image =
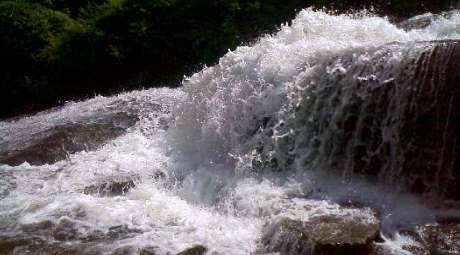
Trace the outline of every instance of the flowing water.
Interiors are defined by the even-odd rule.
[[[112,97],[98,97],[82,102],[71,102],[60,108],[30,116],[0,123],[0,146],[3,151],[17,149],[46,131],[77,124],[104,123],[127,131],[105,139],[102,145],[69,151],[64,145],[65,156],[54,160],[0,165],[0,235],[5,239],[21,240],[25,244],[14,251],[18,254],[38,254],[44,243],[52,250],[60,248],[75,249],[81,253],[129,254],[139,248],[145,248],[156,254],[174,254],[195,245],[206,245],[210,254],[251,254],[260,250],[260,240],[265,226],[281,216],[303,219],[316,215],[331,214],[359,214],[363,211],[352,207],[339,207],[337,202],[350,201],[372,208],[383,220],[384,247],[402,254],[401,246],[415,241],[395,233],[398,227],[428,223],[445,213],[423,207],[417,197],[406,192],[398,174],[398,156],[396,148],[377,180],[370,180],[354,173],[353,168],[358,163],[348,156],[349,150],[343,148],[343,139],[329,123],[346,117],[355,100],[375,101],[370,91],[403,83],[402,67],[419,58],[421,53],[435,46],[426,41],[460,39],[460,13],[455,12],[432,21],[428,27],[403,31],[386,19],[363,13],[351,15],[335,15],[308,9],[300,12],[290,26],[282,26],[277,34],[264,36],[251,46],[241,46],[222,57],[217,64],[187,78],[180,89],[162,88],[131,92]],[[398,136],[392,121],[382,121],[381,139],[391,144]],[[98,136],[108,134],[98,131],[73,143],[89,144]],[[357,119],[368,110],[367,105],[360,103]],[[35,150],[46,150],[50,143],[31,147]],[[128,186],[120,191],[113,187],[114,183]],[[398,114],[397,106],[387,114]],[[340,169],[327,169],[333,164]],[[116,114],[117,121],[110,120]]]

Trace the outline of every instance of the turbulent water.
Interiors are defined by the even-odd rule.
[[[152,89],[127,93],[112,97],[98,97],[83,102],[69,103],[60,108],[15,120],[0,122],[0,146],[9,150],[23,146],[31,139],[50,129],[84,123],[106,123],[114,114],[122,119],[109,123],[127,131],[118,136],[107,138],[102,146],[91,146],[85,150],[74,150],[53,161],[38,163],[0,164],[0,235],[5,239],[33,240],[14,250],[18,254],[29,254],[44,248],[36,243],[46,242],[50,249],[67,248],[89,253],[135,252],[136,248],[147,248],[157,254],[174,254],[195,245],[205,245],[211,254],[251,254],[261,250],[260,241],[264,227],[275,219],[285,216],[297,219],[326,214],[359,214],[361,210],[339,207],[337,203],[351,200],[377,211],[383,220],[383,230],[386,241],[381,245],[400,254],[409,252],[401,250],[401,245],[416,242],[407,237],[392,234],[398,226],[428,223],[443,213],[422,207],[416,196],[404,193],[404,187],[398,187],[398,173],[389,171],[374,182],[350,172],[356,162],[349,160],[332,145],[329,149],[317,144],[319,137],[330,137],[331,144],[339,139],[328,122],[347,113],[346,102],[358,98],[366,100],[366,89],[353,88],[340,90],[340,100],[334,101],[333,87],[363,81],[375,87],[395,85],[401,72],[400,67],[434,45],[419,42],[437,40],[460,39],[460,15],[457,11],[433,21],[427,27],[405,31],[383,18],[363,13],[352,15],[334,15],[308,9],[300,12],[290,26],[285,25],[275,34],[262,37],[252,46],[239,47],[223,56],[215,66],[209,67],[185,79],[181,89]],[[108,186],[114,183],[124,183],[129,187],[118,193]],[[344,168],[329,172],[324,165],[335,162]],[[392,127],[387,126],[387,139],[395,138]],[[83,135],[84,143],[91,143],[94,137]],[[46,145],[37,145],[33,150],[46,150]],[[62,233],[56,233],[56,228],[63,228]],[[92,136],[106,134],[99,131]]]

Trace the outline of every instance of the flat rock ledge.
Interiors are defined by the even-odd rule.
[[[380,221],[369,209],[369,213],[365,213],[358,215],[325,215],[315,216],[305,220],[296,220],[287,218],[283,218],[268,227],[265,232],[262,239],[262,243],[266,252],[277,252],[283,255],[340,255],[353,254],[357,255],[364,254],[369,254],[372,248],[370,244],[379,237],[380,229]]]

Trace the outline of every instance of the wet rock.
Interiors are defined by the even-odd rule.
[[[360,216],[342,215],[325,215],[313,217],[305,221],[296,220],[285,218],[268,227],[263,236],[262,243],[266,252],[278,252],[282,255],[320,255],[327,255],[332,254],[337,255],[356,254],[354,255],[367,254],[371,251],[370,243],[378,237],[380,228],[380,221],[373,215]]]
[[[434,225],[428,225],[418,228],[417,232],[425,247],[433,254],[447,255],[460,254],[460,222],[444,222]]]
[[[364,175],[366,179],[420,194],[436,194],[442,199],[460,200],[460,101],[460,40],[446,40],[444,41],[420,42],[405,44],[399,43],[386,45],[371,53],[367,52],[342,55],[333,61],[324,64],[319,69],[326,70],[332,66],[341,66],[348,72],[338,72],[325,75],[320,71],[317,76],[310,76],[304,84],[319,84],[314,87],[314,93],[308,89],[303,96],[310,97],[297,108],[296,121],[299,122],[295,143],[307,146],[308,155],[302,155],[308,168],[339,172],[342,176]],[[367,62],[359,64],[360,56],[371,57]],[[396,63],[390,63],[392,58],[397,58]]]
[[[112,252],[111,255],[153,255],[157,254],[155,251],[156,247],[151,246],[142,248],[140,248],[133,246],[128,245],[128,246],[119,247]]]
[[[54,225],[51,221],[47,220],[43,220],[45,221],[36,222],[34,223],[21,225],[20,229],[25,232],[34,232],[51,229]]]
[[[113,240],[124,238],[126,238],[133,235],[134,234],[138,234],[142,233],[142,231],[138,229],[132,228],[127,227],[129,226],[124,225],[120,225],[118,226],[110,227],[108,232],[106,235],[106,239]]]
[[[30,245],[34,243],[39,243],[41,239],[35,239],[19,236],[15,237],[5,236],[0,235],[0,255],[7,255],[14,254],[14,250],[18,248],[18,247],[22,247]]]
[[[399,234],[408,238],[412,240],[401,246],[402,250],[412,255],[460,255],[460,222],[457,220],[446,221],[417,227],[411,230],[401,230]],[[401,255],[401,250],[392,250],[387,247],[376,244],[371,244],[372,250],[368,255]]]
[[[183,251],[176,254],[177,255],[203,255],[207,252],[207,248],[204,246],[200,245],[196,245],[196,246],[189,248]]]
[[[407,85],[407,90],[414,92],[406,94],[405,110],[403,111],[405,119],[400,128],[400,147],[403,158],[401,166],[401,174],[412,191],[419,193],[434,193],[448,199],[460,200],[460,159],[457,155],[460,151],[460,145],[458,141],[460,133],[460,72],[460,41],[446,41],[444,42],[432,42],[430,48],[422,54],[415,64],[416,68],[411,83]]]
[[[52,163],[67,158],[69,154],[81,151],[95,149],[109,140],[119,136],[124,133],[126,129],[134,125],[137,121],[137,117],[121,112],[101,116],[99,117],[95,116],[94,119],[85,119],[74,122],[68,121],[64,123],[43,127],[44,125],[37,125],[36,130],[28,130],[9,131],[9,137],[0,139],[0,164],[17,165],[27,162],[33,165],[40,165],[48,163]]]
[[[429,13],[421,15],[419,15],[403,21],[397,24],[398,27],[407,31],[415,29],[422,29],[427,27],[433,23],[433,22],[438,20],[444,17],[447,18],[453,15],[456,12],[443,12],[439,14],[433,14]]]
[[[51,232],[52,235],[56,240],[63,241],[71,240],[77,238],[78,234],[78,230],[74,222],[66,218],[62,218],[53,228]]]
[[[123,239],[130,238],[143,233],[143,231],[139,229],[131,228],[125,225],[121,225],[117,226],[109,227],[108,231],[99,231],[101,230],[92,231],[83,235],[81,234],[79,235],[77,240],[80,240],[86,242],[110,242]]]
[[[47,220],[26,224],[20,226],[20,230],[25,234],[29,236],[40,236],[42,237],[49,236],[56,240],[61,241],[66,241],[76,239],[79,237],[78,229],[74,221],[66,217],[62,217],[56,224],[51,221]]]
[[[0,200],[8,196],[12,190],[13,190],[17,187],[16,182],[14,175],[10,172],[6,172],[0,171]]]
[[[129,191],[131,189],[135,187],[135,184],[133,180],[125,180],[127,181],[111,182],[104,183],[97,185],[91,185],[84,188],[84,193],[87,194],[97,194],[101,196],[116,196],[123,195]]]
[[[103,253],[96,248],[92,248],[83,244],[77,244],[61,243],[51,242],[43,238],[36,237],[30,236],[0,236],[0,255],[52,255],[78,255],[82,254],[89,255],[99,255]]]
[[[132,246],[124,246],[116,249],[110,254],[113,255],[132,255],[136,254],[137,250],[137,248]]]
[[[407,31],[415,29],[422,29],[428,26],[432,23],[433,19],[436,19],[437,15],[431,14],[423,14],[425,15],[416,16],[412,18],[403,21],[397,24],[398,27],[403,29]]]
[[[28,237],[39,236],[47,239],[48,240],[53,240],[58,242],[75,241],[81,241],[85,243],[102,242],[111,242],[117,240],[129,238],[142,233],[143,231],[139,229],[129,227],[125,225],[112,226],[107,231],[95,230],[90,229],[88,226],[82,225],[78,225],[78,222],[67,217],[63,217],[56,223],[47,220],[29,224],[21,225],[20,229],[24,235]]]
[[[423,247],[409,245],[401,247],[403,249],[396,249],[394,250],[384,246],[373,244],[370,245],[370,251],[365,255],[400,255],[404,254],[407,255],[435,255],[433,254],[432,254],[427,250]]]
[[[148,247],[140,248],[139,251],[139,255],[153,255],[158,254],[154,251],[158,248],[156,247],[150,246]]]

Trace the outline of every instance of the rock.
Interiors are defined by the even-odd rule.
[[[456,11],[450,11],[448,12],[443,12],[439,14],[433,14],[429,13],[416,16],[403,21],[398,23],[397,25],[398,27],[407,31],[415,29],[422,29],[427,27],[433,23],[433,22],[442,18],[448,18],[456,13],[454,12]]]
[[[80,234],[77,239],[87,242],[101,242],[112,241],[129,238],[141,233],[142,233],[142,230],[131,228],[125,225],[117,225],[119,226],[114,226],[109,228],[107,232],[105,232],[98,230],[90,232],[84,235]]]
[[[133,180],[125,180],[127,181],[111,182],[104,183],[97,185],[91,185],[84,188],[84,193],[87,194],[97,194],[101,196],[116,196],[123,195],[129,191],[131,189],[135,187],[135,184]]]
[[[75,223],[69,219],[67,218],[61,218],[57,224],[53,227],[51,233],[53,237],[57,240],[62,241],[66,241],[71,240],[77,238],[78,234],[78,230]]]
[[[181,252],[177,253],[177,255],[203,255],[207,252],[207,248],[201,245],[196,245],[196,246],[189,248]]]
[[[137,248],[133,246],[123,246],[114,250],[111,254],[112,255],[132,255],[137,254]]]
[[[378,237],[380,228],[380,221],[373,215],[360,216],[344,215],[324,215],[322,216],[316,216],[304,221],[295,220],[287,218],[283,218],[274,224],[268,227],[263,236],[262,243],[264,245],[266,252],[278,252],[282,255],[309,255],[325,255],[368,254],[372,248],[368,245]]]
[[[403,255],[401,254],[410,255],[435,255],[433,254],[432,254],[427,250],[423,247],[413,246],[412,245],[408,246],[404,246],[403,245],[402,250],[392,250],[380,245],[371,244],[369,252],[365,254],[368,255]]]
[[[139,250],[139,255],[153,255],[158,254],[154,251],[158,248],[157,247],[149,246],[148,247],[144,247]]]
[[[43,220],[45,221],[36,222],[34,223],[21,225],[20,228],[22,231],[27,233],[30,232],[36,232],[40,231],[47,230],[51,229],[54,225],[51,221],[47,220]]]
[[[435,224],[430,224],[417,227],[411,230],[401,230],[399,234],[414,240],[402,246],[401,249],[408,252],[412,255],[460,255],[460,221],[456,220],[443,221]],[[400,255],[402,251],[396,250],[392,250],[376,244],[371,244],[372,250],[368,255]]]
[[[97,248],[93,248],[89,247],[84,244],[78,244],[58,243],[41,238],[37,237],[27,236],[0,236],[0,255],[17,255],[22,254],[45,255],[77,255],[81,254],[90,255],[101,255],[102,253]]]
[[[456,156],[460,151],[460,145],[458,141],[460,133],[460,72],[460,41],[445,41],[443,42],[432,42],[428,50],[422,53],[416,63],[415,74],[406,73],[406,77],[412,81],[407,86],[405,109],[400,113],[405,115],[404,121],[400,127],[400,144],[402,159],[400,178],[404,179],[413,192],[429,194],[433,193],[449,199],[460,200],[460,158]]]
[[[34,223],[26,224],[20,226],[20,230],[27,236],[39,236],[48,239],[46,240],[63,241],[71,241],[78,240],[86,243],[95,242],[101,242],[112,241],[129,238],[142,233],[141,229],[131,228],[125,225],[119,225],[110,227],[107,231],[93,230],[84,225],[78,225],[78,222],[67,217],[63,217],[56,223],[47,220]]]
[[[434,225],[428,225],[417,228],[417,232],[424,245],[432,254],[449,255],[460,254],[460,221],[452,222],[442,222],[438,224]]]
[[[94,149],[108,141],[124,133],[126,129],[134,125],[137,121],[137,117],[122,112],[118,112],[100,117],[95,116],[94,119],[84,119],[74,122],[69,121],[54,125],[37,125],[37,127],[30,127],[30,130],[8,130],[8,137],[0,138],[0,164],[6,164],[15,166],[27,162],[33,165],[40,165],[54,162],[65,159],[70,154],[81,151]]]
[[[398,27],[407,31],[415,29],[422,29],[430,25],[435,17],[436,19],[437,15],[429,14],[425,14],[423,15],[419,15],[403,21],[397,24]]]
[[[40,236],[42,237],[49,236],[59,241],[66,241],[75,239],[79,237],[78,229],[75,223],[71,219],[66,217],[62,217],[56,224],[51,221],[47,220],[26,224],[20,226],[20,230],[24,233],[28,234],[28,236]]]
[[[154,255],[158,253],[155,253],[155,247],[147,246],[149,247],[140,248],[133,246],[127,245],[129,246],[123,246],[116,249],[110,254],[113,255]]]
[[[441,199],[460,200],[460,100],[460,40],[446,40],[440,41],[387,44],[372,52],[367,51],[347,53],[332,61],[322,64],[314,76],[309,76],[302,84],[316,84],[313,88],[306,90],[304,97],[309,97],[309,100],[304,100],[296,110],[296,135],[292,146],[308,146],[308,155],[301,155],[307,168],[325,171],[337,172],[343,176],[360,175],[372,182],[376,182],[398,189],[424,195],[435,194]],[[324,74],[331,66],[342,66],[347,72]],[[360,55],[369,59],[359,64]],[[287,151],[282,157],[291,157]]]

